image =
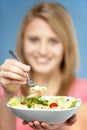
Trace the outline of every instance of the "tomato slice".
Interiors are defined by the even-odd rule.
[[[58,107],[58,104],[56,102],[52,102],[49,106],[51,107],[49,108]]]

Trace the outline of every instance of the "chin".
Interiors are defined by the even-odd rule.
[[[42,69],[38,67],[38,69],[33,69],[36,73],[45,74],[49,73],[53,70],[47,69],[49,68],[45,69],[46,68]]]

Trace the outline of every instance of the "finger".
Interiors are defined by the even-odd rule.
[[[24,71],[29,71],[30,70],[30,66],[24,64],[16,60],[12,59],[9,59],[5,61],[4,65],[8,65],[15,66],[23,70]]]
[[[47,128],[48,126],[48,124],[44,122],[41,122],[42,129],[43,128]]]
[[[23,121],[23,125],[28,125],[32,128],[34,128],[34,126],[33,122],[31,122]]]
[[[23,121],[24,126],[25,125],[28,125],[33,128],[35,128],[34,123],[32,122]]]
[[[6,71],[2,71],[0,74],[1,79],[2,78],[6,78],[14,80],[25,81],[27,81],[27,76],[25,77],[22,76],[8,71],[4,72]]]
[[[64,125],[62,124],[48,124],[44,122],[41,123],[42,128],[49,130],[56,130],[61,128],[61,130],[62,130],[62,129]]]
[[[29,122],[28,124],[31,128],[35,129],[34,123],[33,122]]]
[[[4,78],[6,79],[3,78],[1,79],[0,80],[0,81],[2,84],[3,85],[16,84],[22,84],[23,85],[27,83],[27,81],[23,81],[17,80],[16,81],[11,79],[8,79]]]
[[[11,66],[7,65],[3,65],[1,68],[3,72],[4,71],[7,72],[5,71],[9,72],[8,71],[22,76],[25,77],[26,77],[26,75],[25,71],[24,71],[21,69],[15,66],[9,65]]]
[[[76,122],[77,118],[76,119],[76,114],[75,114],[65,122],[65,124],[70,126],[74,124]]]
[[[41,130],[41,125],[39,121],[35,120],[37,121],[32,122],[34,123],[34,127],[39,130],[40,128]]]
[[[52,130],[55,128],[53,126],[48,124],[45,122],[41,122],[41,126],[43,129]]]

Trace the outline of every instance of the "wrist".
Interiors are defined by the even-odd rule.
[[[17,96],[17,92],[11,93],[13,92],[9,92],[5,90],[4,91],[4,95],[3,93],[4,97],[5,97],[9,99],[10,98],[14,96]]]
[[[11,98],[18,95],[16,94],[18,93],[9,93],[5,91],[3,91],[3,96],[2,94],[1,102],[2,106],[4,106],[5,107],[7,103],[10,99]]]
[[[9,97],[17,96],[20,86],[16,85],[11,85],[7,86],[3,85],[0,83],[2,88],[3,88],[3,92],[4,96]]]

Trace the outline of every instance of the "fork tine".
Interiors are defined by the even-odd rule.
[[[31,79],[29,80],[28,81],[28,85],[32,87],[36,86],[36,85]]]
[[[31,80],[30,75],[31,74],[27,73],[28,83],[28,85],[32,87],[36,86],[36,83],[35,85],[34,81]]]

